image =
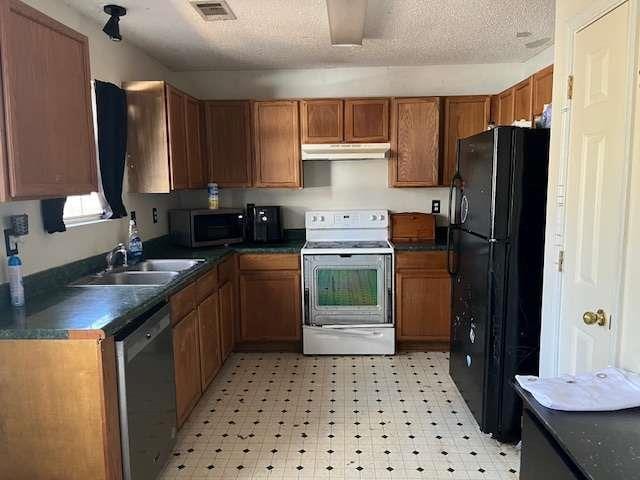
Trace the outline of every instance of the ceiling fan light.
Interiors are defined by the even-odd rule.
[[[368,0],[326,0],[328,14],[331,42],[332,46],[361,46],[364,35],[365,20]]]

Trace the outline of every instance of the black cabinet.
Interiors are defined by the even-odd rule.
[[[525,410],[523,414],[522,429],[522,444],[520,480],[578,480],[585,477],[575,475],[569,463],[565,460],[565,456],[556,443],[543,428],[530,412]]]

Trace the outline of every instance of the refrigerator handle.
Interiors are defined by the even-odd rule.
[[[452,178],[450,185],[449,194],[449,225],[453,224],[454,225],[459,225],[454,221],[455,211],[453,199],[453,194],[456,188],[457,184],[461,183],[462,178],[457,171]]]
[[[455,209],[453,205],[453,193],[456,186],[456,182],[461,180],[461,177],[457,171],[451,181],[449,195],[449,223],[447,229],[447,269],[450,275],[454,275],[458,272],[454,270],[453,266],[452,255],[455,255],[455,253],[452,249],[452,227],[458,226],[454,221],[454,215]]]
[[[454,270],[454,262],[451,256],[455,256],[455,252],[452,248],[452,228],[450,224],[447,229],[447,248],[446,252],[447,254],[447,269],[449,274],[453,276],[458,272]]]

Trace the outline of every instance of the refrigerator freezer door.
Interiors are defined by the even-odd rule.
[[[490,330],[488,309],[491,243],[485,239],[458,229],[451,231],[453,243],[458,247],[457,273],[453,280],[453,302],[451,336],[450,373],[460,392],[483,431],[485,430],[485,417],[484,412],[486,384],[487,340]]]
[[[485,238],[505,239],[508,235],[508,223],[510,208],[512,167],[513,163],[513,135],[522,135],[521,129],[512,127],[499,127],[462,140],[459,143],[458,169],[462,180],[462,190],[457,201],[457,209],[459,213],[459,220],[463,229]]]

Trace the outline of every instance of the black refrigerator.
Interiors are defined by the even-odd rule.
[[[458,146],[457,172],[452,182],[450,196],[450,226],[448,234],[448,264],[453,283],[450,365],[450,374],[482,430],[502,442],[516,442],[520,436],[521,404],[513,388],[515,374],[538,374],[549,145],[549,131],[545,129],[530,129],[514,127],[499,127],[459,141]]]

